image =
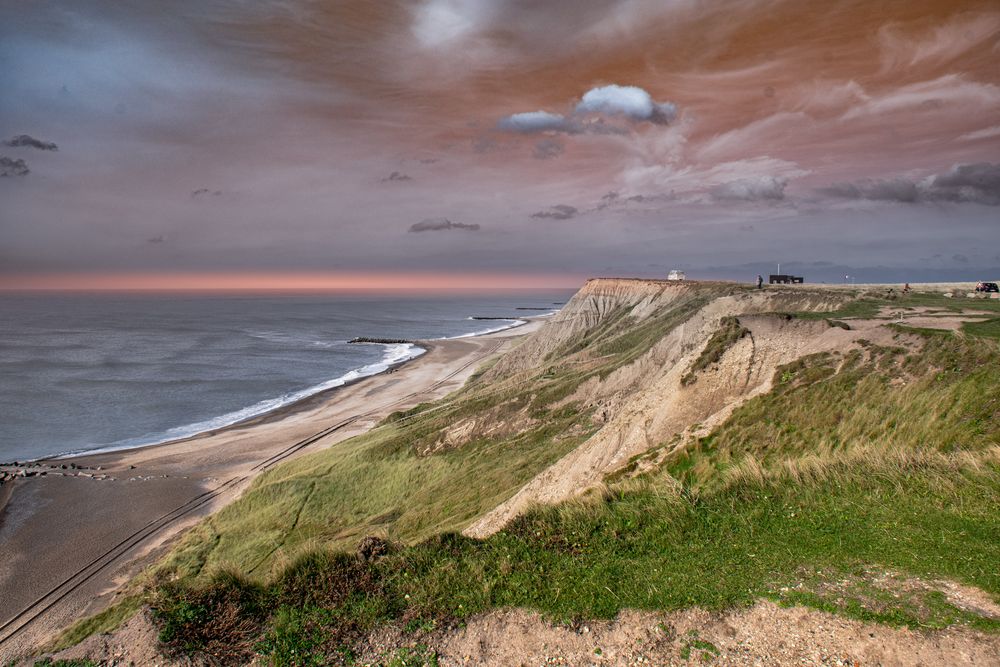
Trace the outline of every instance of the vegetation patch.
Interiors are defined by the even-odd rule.
[[[671,610],[697,606],[712,610],[748,605],[761,597],[808,605],[863,619],[901,625],[967,623],[985,631],[1000,631],[1000,622],[965,612],[932,595],[872,595],[859,585],[837,588],[849,573],[879,568],[921,577],[953,579],[1000,595],[998,517],[994,509],[1000,498],[1000,454],[995,451],[973,458],[955,454],[873,456],[854,454],[823,467],[805,481],[780,467],[768,474],[733,476],[726,486],[696,498],[672,492],[659,476],[635,481],[602,497],[534,511],[483,542],[448,533],[346,569],[335,556],[315,559],[306,578],[281,574],[264,587],[234,590],[231,580],[161,599],[156,612],[169,645],[206,652],[223,661],[226,655],[214,642],[224,629],[242,651],[227,653],[245,660],[247,648],[274,657],[276,664],[312,664],[305,659],[335,663],[349,653],[351,638],[382,623],[432,619],[448,622],[499,607],[536,608],[554,619],[611,618],[625,608]],[[206,634],[201,625],[210,614],[229,617],[235,609],[244,620]],[[259,611],[263,600],[271,615],[263,623]],[[259,642],[237,631],[255,630]],[[692,653],[711,650],[690,642]],[[276,660],[293,652],[298,662]],[[314,593],[302,598],[304,581]]]
[[[968,335],[1000,340],[1000,318],[993,318],[979,322],[967,322],[962,324],[961,330]]]
[[[206,654],[219,663],[241,664],[260,656],[277,665],[352,664],[367,633],[387,623],[413,634],[460,623],[467,617],[498,608],[529,608],[561,621],[613,617],[623,609],[671,611],[695,606],[714,611],[749,605],[763,597],[787,604],[803,604],[865,620],[916,627],[967,624],[987,632],[1000,632],[1000,620],[957,607],[936,590],[910,587],[914,579],[955,581],[1000,597],[1000,443],[1000,345],[989,338],[897,329],[900,346],[867,344],[847,354],[814,354],[777,369],[771,393],[748,400],[707,436],[666,457],[633,458],[630,474],[609,478],[607,488],[555,506],[535,509],[484,541],[467,538],[457,532],[584,440],[594,429],[588,409],[567,400],[582,383],[640,357],[689,315],[688,310],[668,310],[639,323],[620,312],[543,367],[499,378],[487,373],[455,395],[395,416],[367,434],[284,464],[262,475],[241,498],[195,528],[152,575],[150,601],[163,643],[177,654]],[[530,427],[491,434],[474,430],[452,448],[435,448],[443,431],[487,411],[493,420],[529,419]],[[747,333],[736,318],[726,318],[703,352],[705,369]],[[433,652],[418,644],[384,656],[397,664],[435,664]],[[712,658],[714,647],[692,635],[683,640],[691,658]],[[875,300],[841,312],[878,311]],[[871,573],[899,574],[877,581]]]
[[[93,634],[107,633],[116,629],[123,623],[134,615],[145,603],[141,595],[133,594],[120,601],[97,614],[80,620],[61,633],[52,644],[46,647],[47,651],[55,652],[75,645]]]
[[[686,386],[693,384],[697,379],[697,373],[718,362],[729,348],[742,338],[750,334],[750,330],[743,326],[736,317],[728,316],[721,319],[719,327],[709,340],[699,356],[693,363],[690,369],[681,379],[681,383]]]
[[[690,660],[692,657],[699,658],[703,661],[707,662],[719,655],[720,651],[715,645],[708,641],[700,638],[697,630],[692,630],[683,638],[679,656],[684,660]]]
[[[785,605],[801,604],[825,610],[831,613],[846,614],[873,622],[936,629],[961,624],[988,630],[997,628],[996,618],[963,609],[950,603],[945,593],[924,581],[893,572],[858,568],[854,571],[832,572],[803,572],[800,581],[791,587],[782,587],[777,597],[778,602]]]
[[[445,531],[408,546],[398,543],[371,559],[320,548],[247,589],[252,604],[232,606],[242,595],[205,593],[235,580],[192,581],[182,595],[160,594],[157,613],[170,646],[222,656],[195,625],[204,619],[205,600],[227,601],[214,615],[242,618],[248,636],[230,631],[244,658],[252,651],[278,664],[350,664],[364,635],[381,624],[394,623],[410,631],[446,626],[491,609],[514,607],[535,609],[558,621],[613,617],[622,609],[673,610],[696,606],[715,611],[749,605],[762,597],[886,624],[936,628],[959,624],[1000,633],[1000,619],[955,605],[939,590],[911,582],[948,580],[979,588],[997,600],[1000,595],[1000,514],[1000,461],[999,346],[960,336],[926,335],[919,350],[870,344],[850,353],[812,355],[777,369],[773,391],[745,403],[711,434],[644,475],[615,482],[604,492],[528,513],[485,541]],[[709,659],[715,654],[693,636],[683,645],[693,659]]]

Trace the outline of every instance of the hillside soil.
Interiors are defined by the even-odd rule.
[[[716,614],[696,609],[670,613],[624,611],[613,620],[558,624],[525,610],[495,611],[468,619],[464,627],[409,632],[397,625],[383,627],[360,642],[356,659],[357,665],[420,665],[506,667],[513,665],[658,665],[712,664],[742,666],[810,664],[852,666],[859,665],[978,665],[984,667],[1000,665],[1000,637],[962,628],[922,631],[861,622],[801,607],[784,607],[763,600],[749,609]],[[51,656],[56,660],[91,660],[101,665],[157,664],[168,667],[200,663],[186,658],[167,658],[156,648],[157,631],[147,610],[137,615],[114,634],[91,637],[80,645]]]

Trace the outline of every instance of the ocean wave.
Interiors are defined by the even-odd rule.
[[[447,340],[460,339],[480,336],[503,331],[527,324],[527,320],[515,319],[511,318],[502,320],[510,323],[497,327],[489,328],[473,332],[447,337],[443,337],[437,340]],[[469,317],[470,320],[474,318]]]
[[[334,379],[274,398],[262,400],[250,406],[209,419],[103,445],[80,448],[58,454],[55,458],[86,454],[105,453],[161,444],[194,436],[236,424],[286,406],[318,393],[346,385],[357,380],[383,372],[393,366],[415,358],[425,353],[425,349],[411,343],[386,344],[372,343],[383,346],[385,350],[379,361],[348,372]],[[513,318],[500,320],[506,324],[448,337],[441,337],[436,340],[448,340],[470,338],[499,332],[527,324],[527,320]],[[329,342],[297,337],[295,341],[279,332],[265,331],[252,331],[249,335],[278,342],[307,342],[325,347]]]
[[[425,353],[425,349],[409,343],[384,345],[385,349],[383,356],[379,361],[350,371],[338,377],[298,391],[286,393],[280,397],[262,400],[250,406],[206,420],[169,429],[165,431],[122,440],[95,448],[83,448],[59,454],[56,458],[85,454],[92,454],[131,449],[160,444],[193,436],[235,424],[267,413],[327,390],[343,386],[352,382],[384,372],[393,366],[415,358]]]
[[[245,333],[250,337],[280,344],[307,345],[328,348],[342,344],[346,341],[340,340],[324,340],[298,335],[289,334],[285,332],[277,331],[260,331],[252,330]]]

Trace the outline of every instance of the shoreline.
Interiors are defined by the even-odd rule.
[[[78,469],[52,471],[47,475],[15,480],[0,487],[0,497],[10,496],[0,507],[0,627],[14,623],[0,634],[0,655],[19,654],[31,649],[83,616],[95,613],[110,604],[120,583],[129,580],[160,555],[187,529],[238,497],[261,472],[282,461],[322,449],[369,430],[391,412],[443,397],[461,386],[485,360],[508,349],[517,340],[540,327],[546,317],[532,317],[527,324],[473,337],[419,341],[428,351],[377,373],[322,391],[235,424],[167,442],[105,452],[91,452],[58,459],[59,464],[75,464]],[[28,612],[23,631],[19,625],[24,611]],[[38,619],[29,618],[38,609]]]
[[[131,445],[106,445],[88,449],[59,453],[25,460],[18,463],[71,462],[81,458],[171,445],[190,441],[201,437],[217,435],[231,429],[243,428],[283,418],[318,401],[325,401],[338,391],[370,378],[392,373],[430,353],[432,349],[442,341],[465,340],[493,335],[528,325],[533,321],[547,315],[537,315],[518,318],[490,318],[514,322],[508,326],[493,328],[487,330],[454,336],[422,340],[417,339],[405,341],[420,352],[401,360],[389,363],[384,370],[351,378],[338,385],[320,389],[293,399],[288,402],[239,419],[232,422],[215,426],[186,435]],[[3,494],[0,492],[0,525],[2,525],[4,502]],[[340,377],[359,371],[363,367],[350,369],[344,373]],[[376,344],[386,346],[390,343],[365,342],[360,344]],[[174,428],[184,428],[192,425],[182,425]],[[332,378],[331,382],[341,378]]]
[[[511,325],[451,337],[406,341],[422,352],[389,364],[384,370],[346,380],[343,384],[325,388],[302,396],[289,402],[233,422],[182,436],[155,442],[117,447],[110,446],[51,455],[18,462],[21,467],[33,467],[39,464],[51,463],[68,464],[88,460],[94,457],[103,457],[150,449],[165,448],[248,428],[280,421],[303,411],[316,408],[334,398],[338,392],[364,381],[393,373],[428,355],[444,341],[483,338],[524,327],[551,314],[499,319],[513,321]],[[16,480],[0,483],[0,532],[2,532],[6,510],[13,493]],[[342,375],[350,374],[360,369],[351,369]],[[387,345],[382,343],[363,343]]]
[[[386,369],[372,374],[359,376],[346,381],[342,384],[318,390],[277,406],[227,424],[223,424],[180,437],[175,437],[164,440],[133,445],[107,446],[94,449],[63,453],[31,460],[30,462],[63,461],[72,461],[93,456],[128,452],[150,448],[169,446],[223,433],[227,431],[250,427],[261,424],[282,419],[313,404],[327,400],[337,392],[365,380],[390,373],[422,357],[431,351],[433,346],[430,342],[414,341],[414,345],[423,351],[416,355],[390,364]],[[352,369],[349,373],[358,369]]]

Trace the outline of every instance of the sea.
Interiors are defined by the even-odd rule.
[[[187,294],[0,294],[0,462],[24,461],[67,454],[132,448],[182,438],[254,417],[320,392],[378,372],[425,352],[416,344],[349,344],[356,337],[419,340],[472,336],[517,325],[523,316],[544,316],[558,309],[573,293],[565,290],[528,290],[515,292],[412,294],[273,294],[251,295]]]

